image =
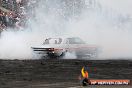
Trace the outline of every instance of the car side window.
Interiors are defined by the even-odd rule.
[[[66,43],[67,44],[69,44],[69,40],[67,38]]]
[[[63,44],[68,44],[69,43],[67,39],[66,38],[63,42]]]

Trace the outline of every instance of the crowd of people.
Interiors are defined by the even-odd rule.
[[[8,28],[13,29],[18,29],[18,30],[26,26],[26,21],[27,19],[25,9],[25,4],[22,4],[20,1],[21,1],[23,0],[17,0],[15,1],[19,1],[18,3],[17,4],[17,8],[13,10],[5,8],[5,7],[1,5],[0,8],[0,32],[4,30],[7,30]],[[9,4],[11,3],[9,2],[8,2]]]
[[[4,12],[0,14],[0,24],[1,30],[8,28],[6,27],[11,27],[11,28],[15,27],[15,24],[17,21],[16,17],[14,17],[10,14],[9,16],[8,13]]]

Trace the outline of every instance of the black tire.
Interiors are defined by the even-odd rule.
[[[65,56],[65,52],[61,52],[63,53],[59,56],[58,56],[54,54],[48,54],[49,59],[50,58],[54,58],[57,59],[61,58]]]
[[[82,86],[87,86],[91,84],[90,80],[88,78],[84,78],[82,81]]]
[[[63,53],[59,56],[64,57],[65,56],[65,52],[61,52]]]

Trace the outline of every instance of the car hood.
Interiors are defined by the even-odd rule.
[[[30,47],[33,48],[61,48],[63,46],[59,44],[44,44],[46,45],[41,45]]]

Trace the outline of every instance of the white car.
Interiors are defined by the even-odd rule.
[[[97,57],[97,53],[98,49],[97,46],[93,45],[86,44],[83,40],[78,37],[71,37],[67,38],[63,38],[65,39],[59,38],[50,38],[46,39],[42,45],[38,46],[31,47],[34,53],[41,58],[42,57],[61,57],[66,55],[64,54],[68,53],[66,52],[73,53],[79,58],[86,57],[90,58],[94,58]]]

